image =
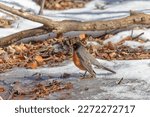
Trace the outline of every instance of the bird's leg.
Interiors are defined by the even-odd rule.
[[[87,72],[86,70],[83,76],[85,79],[85,76]]]

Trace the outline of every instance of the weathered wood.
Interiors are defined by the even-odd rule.
[[[150,26],[150,15],[148,14],[134,12],[132,11],[130,16],[119,19],[110,20],[104,21],[89,21],[85,22],[70,20],[58,21],[54,21],[50,19],[40,16],[35,15],[25,12],[18,10],[12,8],[7,6],[0,3],[0,9],[2,9],[11,13],[19,16],[32,21],[37,22],[44,24],[43,28],[44,27],[48,27],[48,30],[38,29],[32,29],[24,32],[24,31],[17,33],[13,35],[5,37],[0,39],[0,46],[8,45],[21,39],[21,38],[25,38],[33,36],[35,36],[37,32],[38,33],[42,34],[41,33],[55,32],[59,35],[62,35],[62,33],[73,31],[104,31],[108,32],[114,30],[128,29],[128,27],[136,26],[134,25],[146,26]],[[20,35],[18,36],[16,36],[16,34]]]
[[[24,18],[32,21],[41,23],[49,27],[53,27],[53,23],[55,22],[51,22],[51,20],[47,18],[44,18],[40,16],[35,15],[25,12],[21,10],[17,10],[13,8],[7,6],[1,3],[0,4],[0,9],[2,9],[16,15],[20,16]],[[49,23],[50,22],[52,23]]]
[[[150,23],[150,15],[148,14],[141,13],[134,15],[129,16],[124,18],[111,20],[105,21],[91,21],[83,22],[71,20],[59,21],[53,21],[49,19],[44,17],[38,16],[25,12],[20,11],[9,7],[0,3],[0,9],[1,9],[5,10],[14,14],[22,17],[29,20],[41,23],[47,26],[51,29],[53,29],[54,32],[58,33],[62,33],[70,31],[93,31],[97,30],[98,31],[103,30],[107,30],[116,29],[125,28],[132,25],[139,24],[149,25]]]
[[[0,38],[0,46],[6,46],[19,40],[26,37],[31,37],[37,35],[48,33],[48,31],[42,26],[43,27],[34,28],[36,29],[31,29],[19,32],[6,37]]]

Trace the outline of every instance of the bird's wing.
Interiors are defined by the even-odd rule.
[[[77,54],[80,58],[80,61],[81,63],[88,72],[94,77],[96,76],[96,74],[94,70],[93,71],[92,66],[89,60],[83,57],[81,53],[79,52],[77,52]]]
[[[95,58],[83,47],[81,47],[83,48],[78,51],[80,51],[80,55],[81,53],[84,59],[85,57],[85,59],[90,61],[90,63],[96,66],[101,69],[103,69],[109,71],[113,73],[117,73],[116,72],[106,67],[99,63],[99,61]]]

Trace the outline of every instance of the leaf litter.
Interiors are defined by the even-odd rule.
[[[13,44],[7,47],[1,48],[0,49],[0,72],[5,72],[10,69],[16,67],[25,67],[29,69],[35,69],[39,67],[49,67],[56,66],[62,63],[63,61],[72,59],[71,55],[73,51],[68,47],[72,45],[70,43],[75,43],[77,40],[77,38],[70,39],[67,44],[67,41],[69,40],[62,37],[58,37],[60,38],[49,39],[42,42],[31,42],[27,44]],[[150,51],[146,50],[141,47],[137,48],[132,48],[128,46],[123,45],[124,42],[128,40],[132,40],[132,37],[128,37],[124,38],[119,42],[115,44],[111,42],[106,43],[108,44],[103,44],[103,41],[110,37],[111,36],[107,35],[103,38],[98,37],[96,38],[88,36],[84,34],[80,34],[79,37],[80,41],[82,41],[84,45],[88,50],[91,54],[98,58],[102,59],[113,60],[126,60],[145,59],[149,59],[150,57]],[[29,84],[25,86],[21,85],[21,82],[16,83],[13,87],[13,92],[12,90],[10,97],[7,99],[37,99],[45,97],[46,95],[50,95],[52,93],[64,90],[68,90],[73,88],[73,84],[69,82],[70,83],[63,83],[56,80],[54,81],[48,83],[50,84],[43,84],[39,82],[34,83],[31,88],[30,86],[28,87]],[[65,73],[60,77],[64,78],[68,78],[71,74]],[[41,78],[43,76],[39,75],[37,79],[36,76],[33,76],[35,81]],[[4,87],[0,87],[0,92],[4,92],[6,90],[2,88]],[[88,42],[95,42],[98,44],[92,44],[88,44]],[[133,40],[139,41],[140,39],[141,38],[137,39]],[[144,44],[144,41],[140,42]],[[69,46],[68,43],[70,44]],[[69,48],[70,50],[67,49]]]

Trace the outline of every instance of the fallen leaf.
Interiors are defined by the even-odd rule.
[[[145,41],[141,39],[136,40],[141,43],[145,43]]]
[[[4,88],[0,86],[0,92],[4,92],[6,90]]]
[[[3,61],[4,60],[0,59],[0,63],[3,63]]]
[[[44,61],[42,57],[43,56],[38,55],[36,57],[35,55],[35,60],[39,63],[43,62]]]
[[[14,45],[10,46],[7,47],[7,52],[10,53],[14,54],[16,51],[12,46]]]
[[[19,44],[21,45],[16,45],[14,46],[15,50],[19,52],[27,50],[27,48],[23,45],[25,44]]]
[[[38,65],[36,61],[32,61],[34,62],[27,63],[27,67],[30,68],[34,69],[37,68]]]
[[[108,42],[108,46],[107,44],[108,49],[113,50],[115,50],[115,46],[112,42]]]
[[[0,49],[0,55],[4,53],[6,52],[1,48]]]
[[[81,40],[85,40],[86,38],[86,34],[80,34],[79,37]]]
[[[111,59],[115,58],[117,55],[114,51],[113,53],[110,53],[109,55]]]
[[[108,34],[103,38],[106,39],[113,37],[114,35],[111,34]]]
[[[120,45],[124,43],[125,41],[132,40],[132,37],[128,36],[124,38],[115,45]]]

